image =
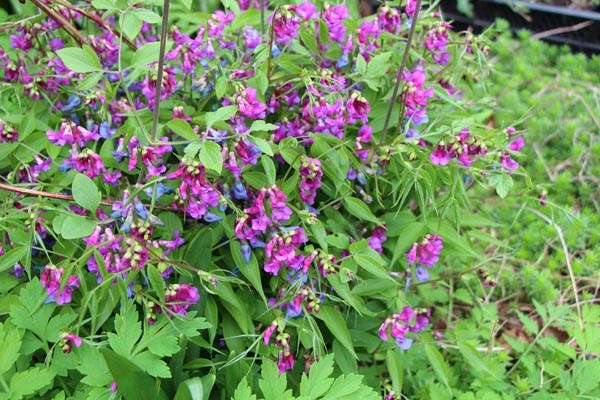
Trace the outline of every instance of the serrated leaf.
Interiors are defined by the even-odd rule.
[[[171,378],[171,372],[169,368],[165,362],[155,355],[148,351],[137,354],[130,360],[139,367],[150,375],[155,377],[162,378]]]
[[[200,151],[199,158],[200,161],[204,167],[216,171],[217,173],[221,173],[223,164],[222,151],[221,147],[217,143],[210,141],[205,141]]]
[[[300,384],[300,395],[315,399],[327,392],[334,382],[334,379],[330,377],[333,372],[334,358],[332,354],[329,354],[311,366],[308,376],[303,374]]]
[[[244,377],[239,383],[234,393],[233,400],[256,400],[256,395],[252,394],[252,391],[248,384],[247,379],[244,375]]]
[[[346,322],[338,310],[335,309],[328,306],[322,306],[316,316],[324,322],[326,326],[337,340],[351,353],[353,357],[357,358],[354,348],[351,336],[347,327]]]
[[[166,124],[168,128],[172,130],[176,134],[181,137],[187,140],[193,141],[198,139],[199,137],[193,129],[188,122],[182,119],[175,119],[170,121]]]
[[[378,218],[374,215],[366,204],[361,200],[357,198],[351,197],[347,197],[342,200],[344,206],[349,213],[361,220],[370,222],[379,223]]]
[[[83,174],[79,173],[73,178],[72,188],[72,192],[75,202],[82,207],[93,212],[95,212],[101,201],[101,196],[95,183],[90,178]]]
[[[102,71],[102,67],[98,58],[94,50],[85,45],[84,48],[73,47],[69,48],[64,48],[56,51],[57,54],[66,67],[75,72],[82,73]]]
[[[108,349],[104,348],[100,350],[104,358],[113,378],[117,383],[119,392],[123,395],[126,400],[162,400],[167,398],[158,388],[154,380],[139,367],[125,358]]]
[[[291,390],[286,390],[287,386],[287,379],[285,374],[280,374],[277,365],[272,360],[263,360],[261,378],[259,381],[259,386],[263,394],[264,400],[283,400],[292,398]]]
[[[30,368],[22,372],[18,372],[11,377],[10,384],[11,400],[19,400],[26,396],[32,395],[38,391],[52,384],[55,374],[50,369],[34,367],[36,368]]]
[[[16,328],[5,336],[2,331],[3,327],[0,323],[0,333],[4,336],[0,343],[0,375],[11,369],[18,358],[20,349],[22,344],[19,332]]]
[[[517,310],[517,314],[519,319],[522,323],[525,329],[528,333],[536,335],[539,331],[539,328],[537,323],[532,319],[521,312]]]

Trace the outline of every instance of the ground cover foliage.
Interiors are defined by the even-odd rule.
[[[597,298],[597,158],[598,63],[530,41],[516,42],[491,30],[480,38],[466,32],[454,34],[429,3],[384,4],[375,15],[360,20],[355,3],[271,2],[268,9],[253,1],[223,2],[97,0],[81,3],[35,1],[15,5],[17,15],[2,15],[0,43],[0,161],[2,205],[0,275],[0,398],[97,399],[339,399],[402,398],[428,399],[597,398],[599,341]],[[514,57],[516,46],[529,56],[526,60]]]

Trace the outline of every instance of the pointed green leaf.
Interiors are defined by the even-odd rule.
[[[95,212],[101,201],[101,196],[95,183],[86,175],[79,173],[73,178],[72,188],[72,192],[75,202],[82,207],[93,212]]]

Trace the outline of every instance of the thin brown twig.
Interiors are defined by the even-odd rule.
[[[33,196],[56,199],[70,201],[75,201],[74,197],[70,195],[63,194],[37,190],[20,187],[2,183],[0,183],[0,190],[4,190],[23,195],[28,196]],[[99,204],[111,206],[117,202],[117,200],[111,199],[102,199]],[[155,208],[163,210],[168,210],[173,211],[172,207],[164,206],[155,206]]]
[[[575,25],[562,27],[557,28],[538,33],[531,36],[532,39],[540,39],[559,34],[563,33],[576,31],[582,29],[591,25],[596,21],[588,20]]]
[[[115,37],[120,38],[134,51],[137,51],[137,46],[127,38],[122,36],[119,30],[112,26],[100,17],[88,11],[67,2],[63,0],[58,0],[57,3],[63,6],[79,13],[96,23],[100,27],[104,29],[109,30]]]
[[[48,6],[39,0],[31,0],[33,4],[41,10],[52,19],[60,26],[82,47],[86,42],[85,38],[81,34],[72,24],[59,13],[57,13]]]

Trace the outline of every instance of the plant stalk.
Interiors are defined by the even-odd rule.
[[[416,8],[411,23],[411,25],[400,67],[397,69],[395,77],[395,84],[386,115],[382,132],[380,139],[380,144],[383,144],[389,125],[393,108],[397,97],[403,72],[406,66],[408,56],[415,33],[418,18],[421,6],[421,0],[416,0]]]
[[[164,0],[161,32],[159,53],[158,66],[158,71],[154,105],[152,126],[150,138],[153,145],[156,139],[158,122],[160,101],[161,100],[162,84],[164,72],[164,60],[166,49],[166,45],[168,26],[168,18],[170,2],[169,0]]]

